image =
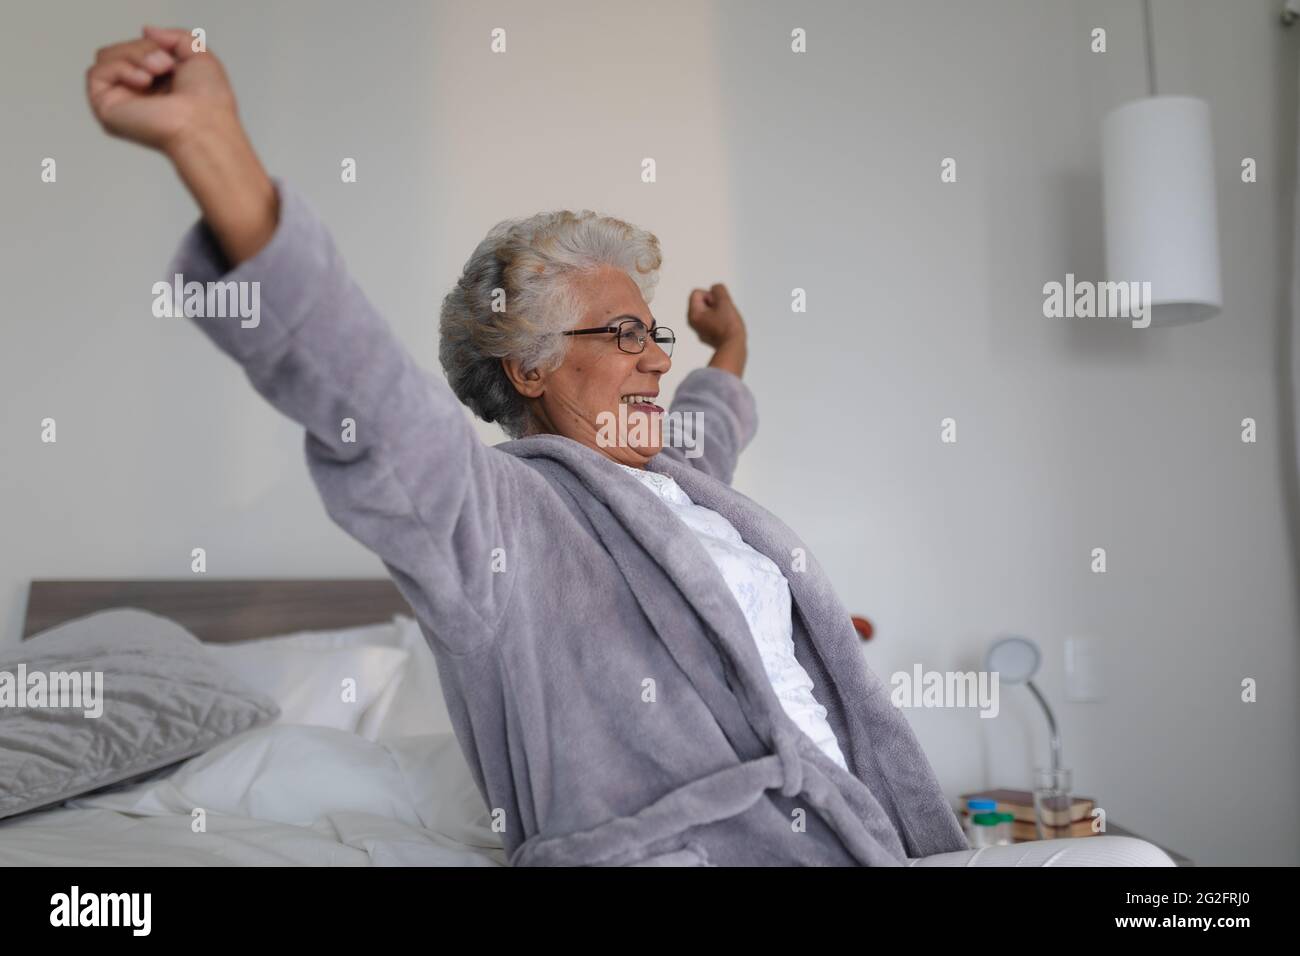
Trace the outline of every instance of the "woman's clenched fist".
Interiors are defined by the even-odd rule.
[[[692,290],[688,301],[687,322],[706,345],[717,348],[736,336],[745,336],[745,325],[725,285],[718,282],[707,290],[700,288]]]
[[[255,255],[270,239],[278,224],[278,193],[257,156],[238,118],[235,98],[223,66],[212,53],[195,51],[191,34],[187,30],[144,27],[142,38],[99,49],[95,64],[86,72],[87,93],[93,114],[109,134],[164,152],[198,205],[232,267]]]
[[[239,127],[235,99],[223,66],[211,52],[194,52],[192,36],[187,30],[144,27],[142,38],[108,46],[97,51],[96,61],[86,72],[87,96],[96,119],[109,134],[169,153],[187,133],[198,128]]]

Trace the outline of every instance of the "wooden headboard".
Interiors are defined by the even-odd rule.
[[[390,579],[199,579],[167,580],[114,580],[34,581],[30,584],[23,639],[60,623],[101,610],[117,607],[136,607],[174,620],[204,642],[225,643],[305,630],[344,628],[387,621],[395,614],[413,615],[411,609]]]

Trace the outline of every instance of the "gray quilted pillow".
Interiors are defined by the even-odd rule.
[[[275,720],[280,711],[275,701],[241,685],[214,662],[197,639],[177,623],[140,609],[124,608],[98,612],[51,628],[14,647],[0,648],[0,818],[59,803],[72,797],[148,774],[198,754],[230,737]]]

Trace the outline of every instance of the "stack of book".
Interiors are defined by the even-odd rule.
[[[1012,814],[1014,818],[1012,825],[1012,838],[1015,843],[1040,839],[1037,829],[1035,810],[1032,792],[1023,790],[996,789],[960,795],[962,806],[961,815],[964,826],[969,815],[968,801],[977,799],[992,800],[996,802],[995,812]],[[1042,838],[1050,839],[1094,836],[1092,811],[1095,807],[1095,800],[1089,797],[1071,795],[1067,797],[1049,798],[1044,806],[1044,822],[1047,830]]]

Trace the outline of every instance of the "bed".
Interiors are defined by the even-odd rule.
[[[506,856],[450,727],[432,655],[400,594],[387,579],[351,580],[36,581],[30,586],[23,640],[62,623],[114,608],[138,608],[178,623],[221,660],[245,669],[280,706],[281,715],[272,723],[240,733],[201,754],[141,778],[101,788],[43,808],[0,819],[0,865],[183,866],[274,865],[349,866],[505,866]],[[313,681],[334,679],[329,667],[386,667],[367,701],[342,723],[302,691]],[[203,827],[196,827],[197,806],[202,808]]]

